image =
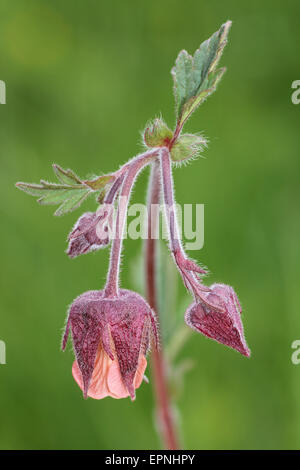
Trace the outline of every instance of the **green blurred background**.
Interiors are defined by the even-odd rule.
[[[73,356],[70,345],[66,354],[60,353],[60,342],[67,306],[80,292],[103,287],[109,254],[105,250],[70,261],[65,253],[67,236],[80,211],[55,220],[52,207],[40,207],[34,199],[13,188],[16,181],[38,181],[40,177],[52,180],[51,163],[73,168],[80,175],[112,171],[141,150],[140,133],[147,121],[161,113],[170,126],[174,124],[171,68],[180,48],[192,52],[227,19],[234,20],[229,41],[222,62],[228,70],[216,93],[202,106],[188,123],[187,130],[204,132],[211,140],[205,157],[174,171],[178,203],[205,203],[205,246],[200,252],[190,254],[209,267],[212,273],[208,282],[219,281],[234,285],[244,309],[243,320],[252,357],[248,359],[194,332],[177,359],[193,358],[194,368],[186,375],[184,387],[177,401],[185,447],[191,449],[287,449],[300,447],[300,367],[291,363],[292,342],[300,338],[299,287],[300,274],[299,223],[299,107],[291,103],[291,83],[299,78],[300,4],[296,1],[203,1],[139,0],[106,2],[93,0],[80,1],[2,0],[0,18],[0,77],[7,85],[7,105],[0,105],[1,190],[1,254],[0,339],[7,343],[7,365],[0,365],[0,449],[154,449],[160,445],[153,427],[153,402],[151,386],[144,385],[139,389],[135,403],[125,400],[84,401],[71,375]],[[122,284],[128,288],[135,288],[135,264],[142,251],[141,240],[125,242]],[[133,202],[144,201],[148,170],[136,185]],[[187,301],[185,292],[178,281],[177,309]],[[84,205],[83,210],[95,207],[92,201]]]

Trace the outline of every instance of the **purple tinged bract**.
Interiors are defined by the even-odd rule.
[[[102,353],[101,360],[104,352],[106,360],[117,361],[122,381],[132,399],[135,399],[135,378],[141,358],[145,357],[152,342],[157,346],[157,331],[155,317],[150,307],[140,295],[125,289],[121,289],[118,296],[110,298],[105,296],[102,290],[86,292],[75,299],[70,308],[65,333],[63,339],[62,349],[65,349],[70,328],[72,335],[73,343],[76,359],[82,378],[84,397],[88,396],[91,381],[96,364],[95,363],[97,354],[101,349]],[[100,370],[99,377],[93,377],[93,389],[99,388],[96,382],[103,379],[103,373],[107,372]]]
[[[185,321],[190,327],[208,337],[213,339],[238,351],[245,356],[250,356],[250,351],[245,340],[243,326],[241,319],[241,307],[234,289],[230,286],[222,284],[213,284],[211,287],[211,292],[202,293],[211,306],[209,307],[200,302],[194,302],[187,310],[185,316]],[[216,306],[215,310],[212,305]]]
[[[78,220],[68,237],[69,243],[67,253],[70,258],[73,258],[86,253],[100,249],[108,245],[110,241],[109,237],[108,228],[106,221],[107,214],[105,212],[100,214],[89,212],[85,212]]]

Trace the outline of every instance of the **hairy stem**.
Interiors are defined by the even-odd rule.
[[[158,227],[158,215],[157,211],[153,212],[153,206],[156,208],[160,201],[160,178],[159,161],[153,163],[149,187],[148,202],[148,236],[146,240],[145,252],[146,258],[146,285],[148,302],[158,317],[157,287],[156,284],[156,238],[152,235]],[[178,449],[178,441],[176,433],[174,419],[171,407],[170,399],[167,384],[166,369],[163,351],[155,348],[152,353],[152,363],[154,383],[154,391],[156,399],[159,429],[161,433],[164,447],[171,450]]]
[[[160,155],[161,168],[165,213],[166,223],[168,228],[170,245],[170,249],[177,267],[185,285],[195,298],[199,300],[210,308],[211,304],[207,300],[204,293],[210,291],[210,288],[202,284],[201,280],[197,276],[197,274],[204,274],[207,272],[201,268],[193,261],[188,258],[185,253],[180,239],[176,213],[176,208],[173,187],[173,181],[170,154],[168,148],[162,148]],[[216,307],[218,311],[223,312],[222,308]]]
[[[129,162],[126,167],[127,172],[125,174],[121,189],[117,215],[113,241],[112,244],[110,262],[107,279],[105,290],[105,296],[110,297],[117,297],[119,293],[119,281],[120,263],[124,232],[127,209],[133,184],[138,174],[144,166],[145,167],[157,154],[157,149],[147,152],[138,156]]]
[[[118,193],[120,186],[121,186],[124,179],[124,175],[120,175],[122,176],[117,177],[103,201],[104,204],[112,204],[114,201]]]

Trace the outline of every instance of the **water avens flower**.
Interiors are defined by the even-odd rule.
[[[106,213],[99,215],[97,213],[87,212],[79,218],[68,237],[69,243],[67,251],[68,256],[71,258],[97,250],[106,246],[109,244],[109,235],[107,226],[103,227],[102,233],[99,235],[99,225],[101,224],[102,220],[106,218]]]
[[[135,399],[135,389],[141,385],[147,363],[146,356],[151,344],[157,345],[157,334],[154,314],[144,299],[136,293],[121,289],[116,297],[105,297],[105,291],[89,291],[76,298],[70,308],[62,348],[65,349],[69,331],[71,331],[76,360],[73,365],[73,377],[83,391],[85,397],[89,396],[98,399],[108,396],[115,398],[123,398],[130,395],[131,399]]]
[[[43,180],[39,184],[17,183],[18,188],[38,198],[40,204],[60,204],[54,215],[60,216],[78,208],[89,196],[94,195],[99,208],[94,212],[85,212],[79,218],[69,236],[67,253],[71,258],[97,250],[110,244],[110,258],[106,282],[103,288],[86,292],[75,299],[70,307],[62,346],[65,350],[69,332],[71,332],[75,357],[72,373],[84,396],[99,399],[109,396],[115,398],[135,397],[135,391],[142,384],[147,363],[146,355],[152,345],[153,380],[157,406],[157,426],[163,437],[165,448],[178,449],[178,442],[168,386],[168,379],[175,373],[176,365],[172,361],[167,364],[162,349],[158,347],[157,329],[159,324],[158,305],[156,236],[152,237],[152,227],[158,228],[158,215],[151,206],[158,206],[163,199],[170,253],[186,288],[194,300],[185,315],[185,322],[195,330],[249,357],[250,351],[245,340],[241,318],[241,310],[237,296],[231,286],[223,284],[214,284],[209,286],[204,283],[208,270],[187,256],[180,238],[177,218],[172,168],[196,157],[207,145],[206,139],[200,134],[182,134],[183,126],[192,114],[215,90],[226,69],[217,67],[226,44],[231,22],[227,21],[209,39],[202,43],[192,57],[186,50],[180,52],[172,71],[175,98],[176,126],[172,131],[162,118],[157,118],[147,125],[143,133],[143,144],[148,150],[128,161],[115,172],[86,179],[79,178],[72,170],[53,165],[53,170],[59,182],[53,183]],[[148,165],[152,167],[148,193],[148,237],[145,241],[145,284],[148,303],[138,294],[120,287],[120,269],[125,225],[128,206],[134,184],[139,174]],[[111,213],[110,209],[116,209],[116,215]],[[155,213],[154,223],[151,216]]]
[[[209,303],[219,305],[220,309],[225,310],[221,312],[212,307],[208,307],[200,302],[194,302],[187,310],[185,316],[185,321],[190,327],[206,336],[234,349],[246,356],[250,356],[250,351],[246,343],[241,317],[241,307],[234,289],[230,286],[222,284],[214,284],[210,287],[211,291],[203,294]]]

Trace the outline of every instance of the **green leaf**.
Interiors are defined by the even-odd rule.
[[[86,180],[85,179],[84,184],[88,186],[95,191],[96,190],[103,189],[107,184],[111,183],[114,179],[114,175],[102,175],[92,180]]]
[[[53,164],[53,169],[57,177],[61,182],[61,183],[70,184],[80,184],[82,183],[78,176],[70,169],[65,170],[58,165],[57,164]]]
[[[193,94],[194,89],[193,68],[193,58],[189,55],[187,51],[183,50],[179,54],[177,58],[175,67],[171,71],[174,81],[174,91],[176,103],[176,111],[179,116],[183,105]]]
[[[38,202],[43,205],[55,205],[59,204],[68,199],[75,193],[79,190],[73,190],[75,189],[70,190],[64,189],[66,190],[59,190],[47,191],[42,197],[38,199]]]
[[[177,124],[180,128],[194,111],[209,95],[215,91],[217,85],[226,69],[224,68],[216,69],[227,41],[228,33],[231,25],[231,21],[226,21],[218,31],[213,34],[211,38],[202,43],[195,53],[193,57],[184,50],[180,52],[177,58],[176,63],[171,72],[174,80],[174,92],[176,103]]]
[[[82,203],[89,195],[91,192],[85,189],[81,189],[83,190],[78,190],[74,191],[71,197],[64,201],[62,205],[58,208],[54,214],[56,216],[60,216],[72,211],[78,208]]]
[[[38,197],[38,202],[43,205],[49,205],[51,204],[56,205],[60,204],[60,206],[55,213],[55,215],[62,215],[76,209],[89,195],[93,193],[92,189],[85,185],[71,169],[65,170],[57,165],[53,165],[54,172],[60,182],[58,183],[52,183],[44,180],[40,180],[40,184],[23,183],[23,182],[16,183],[17,188],[33,196]]]
[[[41,195],[45,194],[45,189],[43,186],[36,184],[31,183],[33,184],[28,183],[18,182],[17,184],[16,182],[16,187],[21,190],[30,195],[38,197],[43,196]]]
[[[175,142],[171,149],[171,157],[173,162],[178,162],[186,160],[192,158],[196,157],[203,149],[207,144],[206,140],[203,136],[199,135],[187,134],[182,134]]]

